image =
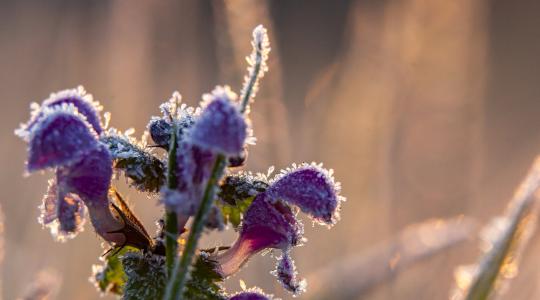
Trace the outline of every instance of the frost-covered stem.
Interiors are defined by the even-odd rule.
[[[249,75],[249,80],[242,91],[241,100],[240,112],[245,113],[250,101],[255,86],[259,77],[260,72],[263,59],[263,55],[261,51],[256,51],[256,58],[253,67],[252,71]]]
[[[188,274],[192,260],[208,214],[212,206],[216,191],[217,184],[225,169],[226,165],[226,157],[220,154],[216,158],[213,167],[211,175],[207,183],[201,203],[194,220],[184,249],[181,258],[176,260],[172,275],[169,279],[166,289],[164,300],[177,300],[183,298],[183,290],[188,278]]]
[[[175,259],[177,255],[177,241],[178,229],[176,212],[167,209],[165,215],[165,235],[166,257],[167,274],[170,276],[173,269]],[[175,122],[173,122],[172,132],[170,142],[168,157],[167,182],[167,187],[172,190],[177,189],[176,166],[176,155],[177,149],[176,134],[177,134]]]

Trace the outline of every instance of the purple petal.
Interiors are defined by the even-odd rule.
[[[27,124],[23,124],[15,133],[26,140],[31,133],[35,128],[36,124],[44,117],[46,110],[70,105],[76,108],[77,112],[87,121],[98,135],[102,133],[103,130],[99,113],[103,109],[99,103],[100,102],[93,101],[92,95],[86,93],[83,87],[81,86],[75,89],[69,89],[57,92],[58,93],[52,93],[48,99],[44,100],[41,106],[35,102],[31,106],[33,110],[31,118]]]
[[[237,106],[232,102],[235,97],[230,91],[225,88],[217,87],[200,116],[190,131],[190,138],[192,143],[204,149],[232,156],[239,155],[242,151],[247,135],[247,124],[245,118],[238,110]]]
[[[272,203],[266,199],[266,193],[259,193],[244,215],[240,234],[242,239],[251,240],[255,249],[260,250],[267,248],[284,249],[295,246],[301,242],[303,231],[303,226],[297,219],[289,207],[281,202]]]
[[[108,205],[108,201],[107,196],[112,176],[112,158],[107,146],[99,143],[97,148],[87,153],[79,162],[68,167],[59,169],[59,182],[66,186],[67,190],[80,196],[87,205],[96,205],[98,201],[102,205]]]
[[[97,144],[97,136],[88,123],[74,110],[73,106],[63,106],[63,107],[46,111],[46,114],[35,124],[29,140],[29,155],[27,167],[29,171],[34,171],[52,167],[66,166],[80,160],[88,152],[96,148]]]
[[[306,280],[298,280],[296,268],[294,262],[290,256],[289,250],[283,252],[283,254],[278,263],[276,270],[271,272],[276,276],[278,280],[283,286],[287,290],[293,293],[294,297],[304,292],[306,287]]]
[[[84,218],[86,209],[80,198],[74,194],[66,194],[60,189],[58,187],[55,180],[50,180],[48,190],[43,199],[42,205],[40,207],[41,215],[38,219],[43,226],[49,228],[54,238],[58,241],[64,241],[75,237],[78,233],[83,231],[83,226],[85,222]]]
[[[309,215],[315,220],[332,226],[339,218],[339,210],[340,202],[345,199],[339,195],[340,189],[339,183],[335,183],[332,175],[332,171],[325,170],[320,165],[308,164],[283,172],[275,178],[267,191],[268,198],[274,201],[282,200],[290,204],[298,206],[303,212]]]

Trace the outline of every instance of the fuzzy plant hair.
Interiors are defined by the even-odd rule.
[[[260,80],[268,70],[267,61],[270,50],[267,32],[263,26],[256,26],[252,38],[253,52],[247,57],[248,68],[244,83],[238,95],[228,85],[217,86],[210,93],[204,94],[198,107],[187,107],[178,92],[160,106],[160,115],[151,117],[141,141],[133,137],[133,130],[122,131],[108,126],[110,116],[102,113],[102,105],[81,87],[53,93],[40,104],[32,103],[30,120],[14,131],[28,145],[26,169],[29,173],[50,169],[53,175],[41,204],[39,222],[50,230],[55,240],[66,241],[80,234],[87,222],[109,248],[92,268],[91,281],[101,294],[110,293],[125,299],[212,299],[255,300],[276,299],[258,288],[244,289],[240,292],[226,291],[222,283],[243,268],[253,256],[269,250],[277,253],[276,268],[271,272],[285,290],[296,296],[304,293],[307,283],[298,273],[293,260],[294,248],[305,243],[304,229],[297,212],[302,212],[315,223],[330,227],[336,224],[343,199],[339,183],[334,180],[332,171],[317,163],[293,165],[273,176],[273,166],[267,174],[253,173],[242,170],[255,139],[249,115],[251,105],[258,90]],[[115,187],[119,177],[125,177],[133,188],[150,196],[163,208],[163,214],[156,217],[157,234],[152,237]],[[203,233],[233,229],[237,236],[232,245],[222,245],[209,249],[201,249],[199,241]]]

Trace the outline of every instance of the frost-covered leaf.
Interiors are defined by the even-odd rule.
[[[98,290],[103,293],[110,293],[122,295],[127,278],[120,258],[129,252],[139,251],[137,249],[127,246],[117,253],[114,253],[105,257],[103,265],[94,265],[92,277],[90,279],[95,285]]]
[[[219,284],[223,279],[215,272],[213,262],[207,259],[207,255],[203,252],[197,259],[197,260],[193,267],[190,280],[187,282],[184,294],[184,299],[203,300],[223,300],[228,298]]]
[[[249,173],[240,173],[238,174],[230,175],[225,178],[220,186],[218,197],[221,201],[217,201],[220,207],[223,215],[224,222],[232,224],[236,228],[238,227],[242,219],[242,215],[248,208],[256,195],[267,190],[268,185],[262,175],[253,175]]]
[[[122,261],[127,279],[124,289],[124,294],[122,299],[127,300],[162,299],[167,278],[165,266],[165,258],[162,256],[147,254],[143,254],[139,252],[131,252],[122,257]]]
[[[126,177],[128,177],[136,188],[142,191],[151,192],[158,192],[160,188],[165,182],[165,167],[162,161],[146,150],[127,135],[119,134],[117,131],[109,130],[108,134],[102,137],[101,141],[107,145],[114,159],[114,168],[122,170]]]

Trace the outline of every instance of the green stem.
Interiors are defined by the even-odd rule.
[[[216,157],[210,178],[207,183],[201,203],[194,220],[184,249],[181,258],[176,260],[173,272],[168,282],[164,299],[167,300],[177,300],[183,298],[183,290],[188,278],[188,272],[194,256],[198,241],[202,233],[207,216],[212,206],[216,191],[217,184],[223,173],[226,166],[226,161],[225,156],[220,154]]]
[[[165,217],[165,224],[164,228],[165,232],[166,261],[167,272],[170,277],[174,264],[174,262],[176,257],[178,245],[177,244],[178,226],[177,221],[177,216],[174,211],[166,210]],[[176,166],[176,153],[177,147],[176,136],[177,132],[175,122],[173,121],[172,131],[169,148],[168,158],[167,181],[167,187],[172,190],[177,189]]]

